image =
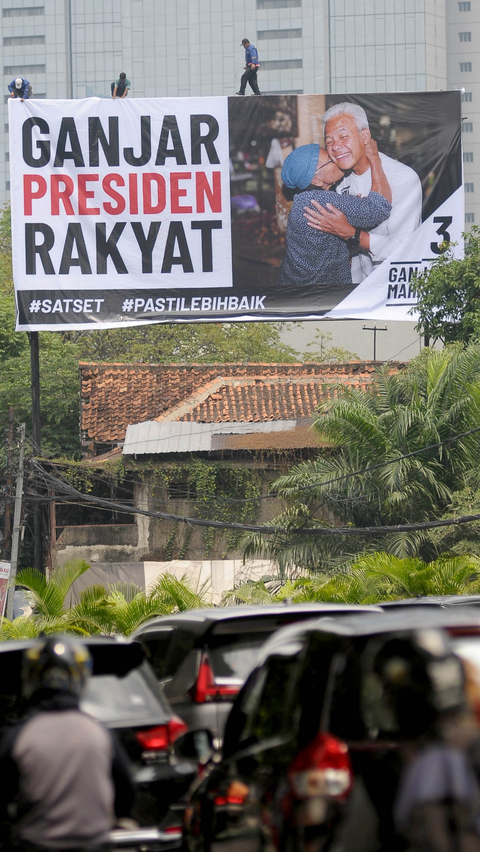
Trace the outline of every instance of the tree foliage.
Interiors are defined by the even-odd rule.
[[[306,527],[325,526],[328,515],[336,517],[335,526],[369,527],[415,523],[434,519],[449,511],[456,492],[466,487],[480,461],[480,442],[477,433],[453,440],[459,434],[478,426],[480,409],[480,345],[453,345],[441,351],[426,349],[403,370],[396,373],[385,367],[379,368],[370,387],[365,389],[334,386],[314,425],[326,442],[337,449],[319,454],[316,459],[297,465],[273,484],[273,491],[286,500],[286,510],[275,522],[278,532],[275,536],[258,534],[247,539],[246,555],[262,554],[275,560],[285,572],[296,565],[315,570],[338,568],[350,562],[356,553],[385,549],[399,557],[432,556],[437,552],[434,537],[424,532],[395,533],[375,538],[308,535],[302,531]]]
[[[417,329],[428,335],[435,340],[441,340],[445,343],[459,342],[465,345],[480,338],[480,228],[474,226],[470,233],[465,236],[465,258],[459,261],[453,257],[453,246],[448,247],[434,262],[431,267],[415,277],[414,284],[418,301],[416,308],[420,319]]]
[[[63,632],[80,635],[117,634],[129,635],[139,626],[150,618],[197,608],[210,603],[210,596],[205,586],[195,590],[185,576],[179,579],[169,574],[163,574],[147,592],[134,584],[118,584],[108,589],[100,585],[89,585],[80,595],[79,603],[68,607],[67,600],[73,583],[91,567],[81,560],[73,560],[58,568],[49,579],[31,567],[18,572],[15,584],[26,590],[27,597],[33,609],[31,616],[20,616],[11,621],[5,618],[0,629],[0,640],[27,638],[32,638],[43,633],[49,634]]]
[[[296,360],[298,353],[280,340],[282,323],[206,323],[176,324],[160,323],[128,328],[73,332],[68,333],[69,339],[76,344],[80,360],[154,363],[211,362],[291,362]]]
[[[332,335],[321,330],[317,330],[316,334],[313,341],[307,345],[307,349],[312,347],[313,351],[309,353],[309,360],[321,361],[323,363],[337,363],[362,360],[357,354],[341,347],[331,345]]]
[[[81,594],[78,603],[70,607],[66,603],[72,584],[90,568],[83,561],[72,561],[59,568],[49,580],[30,567],[18,573],[17,582],[26,592],[34,611],[28,616],[23,615],[11,621],[4,619],[0,629],[0,640],[33,638],[42,633],[50,634],[64,632],[78,635],[115,634],[130,635],[142,624],[152,618],[211,605],[211,595],[205,585],[195,589],[186,575],[179,579],[168,573],[160,576],[147,592],[134,584],[117,584],[107,589],[100,585],[89,585]],[[225,593],[222,600],[224,606],[244,604],[268,604],[286,601],[294,603],[318,602],[374,604],[384,601],[429,595],[453,595],[480,594],[480,557],[472,555],[454,555],[446,553],[428,564],[417,558],[400,559],[387,552],[377,552],[360,556],[348,570],[332,575],[327,573],[305,574],[285,580],[278,576],[244,583]]]
[[[303,576],[280,583],[275,579],[248,582],[226,593],[223,598],[224,604],[258,604],[277,603],[287,599],[293,603],[322,602],[360,604],[377,604],[383,601],[429,596],[480,594],[480,558],[475,556],[453,556],[447,553],[428,564],[417,558],[400,559],[389,553],[378,552],[364,555],[351,565],[350,570],[332,575],[326,574]]]

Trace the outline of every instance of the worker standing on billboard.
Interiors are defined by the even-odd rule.
[[[253,91],[254,95],[261,95],[258,85],[257,78],[257,74],[259,67],[258,54],[255,46],[251,44],[247,38],[242,39],[241,45],[245,48],[245,71],[241,78],[240,90],[235,94],[244,96],[247,83],[248,83]]]

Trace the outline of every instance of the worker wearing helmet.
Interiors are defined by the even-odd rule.
[[[383,788],[383,807],[378,807],[382,794],[376,795],[375,789],[369,791],[377,801],[377,807],[384,832],[382,848],[406,849],[410,852],[439,852],[449,850],[480,852],[480,790],[472,756],[472,746],[478,738],[478,728],[472,727],[467,702],[464,667],[442,630],[425,628],[372,639],[365,650],[366,677],[363,706],[370,709],[372,727],[399,744],[398,755],[400,759],[397,790],[392,789],[392,775],[377,769],[376,789]],[[386,837],[390,814],[395,828],[395,837]],[[393,807],[387,802],[389,785],[394,796]]]
[[[134,793],[126,756],[106,729],[96,720],[79,709],[80,695],[92,668],[91,656],[85,646],[67,635],[41,638],[24,652],[22,675],[23,693],[29,705],[29,713],[19,724],[5,733],[0,745],[0,777],[8,780],[0,805],[0,825],[9,824],[11,844],[18,850],[94,852],[108,848],[110,831],[117,816],[128,816],[133,802]]]

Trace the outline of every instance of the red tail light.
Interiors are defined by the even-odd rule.
[[[241,781],[236,780],[236,781],[231,782],[225,796],[217,796],[214,801],[217,806],[234,805],[244,805],[251,789]]]
[[[319,734],[296,758],[290,768],[288,774],[293,795],[297,798],[304,799],[323,795],[333,799],[342,800],[347,797],[353,786],[353,773],[348,748],[344,742],[329,734]]]
[[[188,730],[187,726],[178,716],[173,716],[166,724],[145,730],[136,732],[136,738],[144,750],[148,752],[160,752],[167,751],[169,747],[177,738]]]
[[[225,797],[219,796],[214,799],[214,804],[218,806],[233,805],[242,805],[245,803],[245,799],[241,797],[237,796],[227,796]]]
[[[214,673],[209,661],[207,654],[203,653],[201,659],[196,682],[191,692],[193,699],[195,703],[203,703],[223,700],[235,697],[238,693],[240,686],[233,684],[224,685],[216,683]]]

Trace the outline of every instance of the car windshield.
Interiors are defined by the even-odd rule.
[[[159,697],[154,692],[141,669],[133,669],[125,677],[118,677],[114,675],[103,675],[93,676],[87,683],[81,702],[81,709],[108,725],[114,726],[124,723],[147,724],[152,722],[161,723],[168,718],[168,714],[164,709]]]
[[[264,632],[241,636],[235,634],[212,637],[208,652],[210,662],[216,681],[220,682],[224,679],[232,679],[243,683],[254,665],[259,648],[264,644],[269,634]]]

